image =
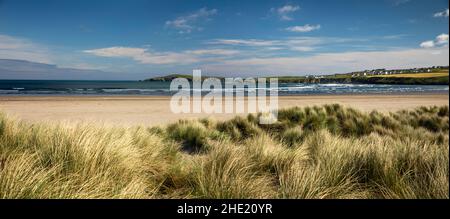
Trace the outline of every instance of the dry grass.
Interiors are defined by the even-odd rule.
[[[229,121],[221,122],[205,119],[197,121],[183,121],[164,127],[140,127],[124,128],[95,126],[84,124],[30,124],[0,115],[0,198],[305,198],[309,199],[324,198],[449,198],[449,107],[422,107],[415,110],[388,114],[382,114],[377,112],[365,113],[338,105],[326,105],[319,107],[293,108],[279,111],[279,121],[272,125],[259,125],[257,116],[250,115],[246,118],[238,117]]]

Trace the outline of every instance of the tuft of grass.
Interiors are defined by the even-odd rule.
[[[209,145],[207,141],[208,133],[205,127],[201,123],[182,120],[177,123],[167,127],[167,132],[170,138],[183,143],[183,149],[188,152],[193,153],[205,152],[209,149]]]
[[[281,139],[281,141],[287,145],[289,147],[294,147],[301,143],[302,142],[304,137],[302,129],[298,127],[293,127],[295,128],[291,128],[283,132]]]
[[[247,119],[240,117],[236,117],[228,121],[223,122],[219,122],[216,126],[217,130],[224,133],[228,134],[232,139],[237,140],[241,140],[255,136],[259,133],[260,133],[260,129],[253,123],[251,122]],[[251,120],[251,117],[247,117],[250,118]]]
[[[228,144],[226,145],[220,144],[215,146],[208,156],[200,163],[201,169],[196,176],[196,183],[195,188],[197,197],[204,198],[232,199],[241,198],[269,198],[274,196],[274,192],[271,187],[271,182],[270,177],[257,171],[254,171],[256,163],[250,161],[242,151],[232,145]]]

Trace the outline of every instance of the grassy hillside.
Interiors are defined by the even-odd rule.
[[[146,81],[171,81],[176,78],[185,78],[191,81],[193,77],[191,76],[193,75],[176,74],[172,74],[170,75],[159,77],[150,78],[143,80]]]
[[[300,77],[290,76],[282,77],[278,77],[279,83],[324,83],[322,84],[331,83],[342,83],[365,84],[392,84],[415,85],[449,85],[449,75],[448,71],[439,71],[441,72],[421,73],[399,74],[385,75],[381,75],[353,77],[349,74],[326,75],[321,78],[316,79],[314,78]]]
[[[386,77],[382,76],[364,77],[345,77],[341,76],[337,77],[331,76],[318,79],[309,78],[301,77],[283,77],[279,78],[278,83],[320,83],[325,84],[334,83],[357,84],[392,84],[415,85],[449,85],[449,79],[448,75],[443,77],[435,76],[437,77]]]
[[[366,84],[388,84],[421,85],[449,85],[449,75],[448,70],[438,70],[440,71],[425,73],[415,73],[383,75],[364,76],[356,77],[352,77],[352,74],[347,74],[325,75],[321,78],[314,78],[302,76],[276,76],[279,83],[325,83],[323,84],[332,83],[343,83]],[[191,81],[193,76],[189,75],[172,74],[167,76],[161,77],[157,77],[144,80],[147,81],[170,81],[176,78],[185,78]],[[223,80],[225,79],[222,77],[214,77]],[[208,77],[203,76],[202,79],[203,80]],[[272,77],[266,77],[267,81]]]
[[[352,79],[352,83],[357,83],[378,84],[389,84],[420,85],[448,85],[449,83],[449,79],[448,75],[444,77],[364,77]]]
[[[173,80],[173,79],[180,78],[184,78],[188,80],[188,81],[192,81],[193,80],[193,76],[192,75],[182,74],[171,74],[169,75],[160,77],[156,77],[143,80],[146,81],[169,81],[169,82]],[[211,76],[202,76],[201,80],[202,79],[203,80],[210,77]],[[225,79],[223,77],[219,77],[213,76],[213,78],[217,78],[221,80]]]
[[[322,107],[293,108],[279,111],[279,123],[271,125],[258,125],[257,116],[237,117],[228,121],[216,121],[205,119],[197,121],[182,121],[163,127],[134,127],[130,128],[100,127],[87,124],[30,124],[0,115],[0,198],[449,198],[449,107],[423,107],[415,110],[386,114],[376,112],[366,113],[336,105],[327,105]]]

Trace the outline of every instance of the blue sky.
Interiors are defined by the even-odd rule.
[[[170,73],[189,73],[194,68],[201,68],[206,74],[231,76],[242,75],[254,76],[265,75],[296,75],[333,73],[376,68],[397,68],[436,65],[448,65],[449,52],[448,47],[448,0],[363,0],[279,1],[257,0],[229,1],[183,0],[145,1],[141,0],[115,1],[0,0],[0,59],[17,59],[57,65],[62,68],[70,68],[100,70],[110,74],[101,74],[99,78],[139,79],[154,75],[162,75]]]

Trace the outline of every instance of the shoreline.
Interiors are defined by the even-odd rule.
[[[147,126],[162,125],[178,121],[180,119],[196,119],[208,117],[219,120],[229,119],[237,115],[245,115],[248,113],[238,114],[235,113],[231,114],[222,113],[216,114],[196,113],[180,114],[173,114],[170,110],[170,96],[113,95],[109,96],[100,96],[0,96],[0,111],[25,121],[32,122],[78,122],[97,123],[128,126],[137,125],[143,125]],[[402,94],[371,94],[307,95],[297,95],[279,96],[279,108],[287,108],[296,106],[300,107],[329,104],[337,103],[363,111],[369,111],[376,110],[384,113],[393,112],[404,109],[412,109],[422,106],[437,106],[448,105],[449,97],[449,93],[422,93],[418,94],[414,93]]]
[[[28,98],[76,98],[84,99],[95,98],[112,98],[116,99],[121,98],[128,99],[132,98],[139,99],[146,99],[151,98],[158,99],[167,99],[173,96],[168,94],[167,95],[155,94],[156,95],[140,94],[82,94],[19,94],[10,94],[4,95],[0,94],[0,100],[9,99],[9,98],[13,99]],[[445,91],[425,92],[420,91],[418,92],[397,92],[375,93],[370,92],[364,93],[316,93],[290,94],[278,93],[278,97],[304,97],[327,96],[412,96],[435,95],[449,95],[450,93],[449,91]]]

